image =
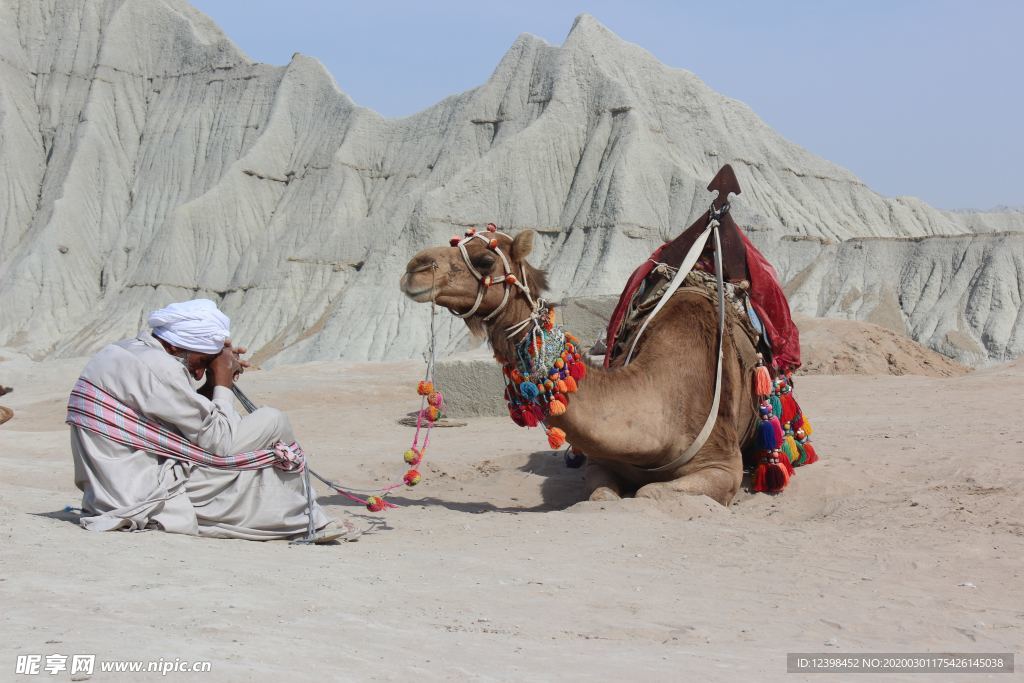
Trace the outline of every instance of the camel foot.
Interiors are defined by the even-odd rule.
[[[589,497],[590,501],[604,502],[621,500],[621,496],[615,491],[608,487],[602,486],[592,492]]]

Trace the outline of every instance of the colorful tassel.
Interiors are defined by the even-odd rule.
[[[537,385],[528,381],[523,381],[519,387],[519,393],[528,401],[534,401],[539,395],[540,391]]]
[[[778,395],[772,393],[768,399],[772,409],[774,415],[779,416],[782,414],[782,407],[781,402]]]
[[[798,412],[798,407],[796,402],[790,392],[781,394],[780,398],[782,409],[780,416],[782,422],[791,422]]]
[[[525,415],[522,408],[519,406],[513,405],[509,405],[508,409],[510,417],[517,426],[524,427],[526,426]]]
[[[757,441],[759,450],[770,451],[777,449],[780,445],[776,433],[776,431],[770,419],[762,419],[758,425],[757,436]]]
[[[568,393],[569,389],[567,383],[563,380],[559,379],[556,383],[556,387],[559,392],[564,393]]]
[[[548,428],[547,433],[549,446],[553,449],[558,449],[565,444],[566,436],[565,432],[558,428]]]
[[[759,365],[755,371],[755,390],[757,395],[761,397],[769,397],[772,393],[772,381],[770,373],[767,367],[763,365]]]
[[[813,446],[811,441],[807,438],[805,430],[801,428],[796,431],[796,441],[804,457],[804,461],[799,464],[812,464],[818,461],[819,458]]]
[[[790,474],[787,464],[782,464],[785,459],[778,451],[774,451],[763,454],[754,474],[753,488],[755,492],[778,493],[788,485]]]
[[[570,370],[570,374],[574,380],[578,382],[586,378],[586,366],[580,362],[576,362],[572,364]]]
[[[369,512],[379,512],[384,510],[388,507],[388,503],[382,498],[378,496],[370,496],[366,501],[366,507]]]
[[[769,418],[775,434],[776,444],[775,449],[781,447],[785,432],[778,418],[774,414]]]
[[[571,375],[566,377],[564,381],[566,385],[566,391],[569,393],[576,393],[578,390],[578,385],[575,379]]]
[[[409,487],[412,487],[418,484],[421,480],[421,475],[418,471],[414,469],[409,469],[405,474],[403,478],[404,483]]]
[[[805,414],[803,414],[803,421],[801,427],[809,438],[813,433],[813,429],[809,420]]]
[[[537,415],[532,408],[523,408],[521,412],[522,426],[529,428],[532,428],[538,426],[539,422]]]
[[[549,403],[549,411],[552,416],[558,416],[563,415],[566,411],[566,405],[560,401],[556,399],[552,399]]]
[[[435,391],[431,382],[425,380],[419,382],[417,390],[419,395],[423,396],[427,396]]]
[[[782,450],[791,464],[796,462],[799,458],[799,452],[797,448],[797,443],[792,434],[787,433],[783,439]]]
[[[795,443],[799,456],[793,464],[796,466],[802,466],[807,464],[807,454],[806,450],[801,442],[798,439]]]
[[[423,455],[419,449],[415,448],[411,448],[405,452],[403,457],[405,462],[411,466],[417,465],[422,461]]]

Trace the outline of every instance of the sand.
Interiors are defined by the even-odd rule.
[[[582,502],[581,474],[548,452],[541,432],[517,429],[505,418],[471,418],[466,427],[436,430],[423,484],[399,497],[402,508],[374,517],[321,489],[321,500],[335,516],[374,525],[358,542],[323,547],[202,539],[155,532],[94,534],[82,530],[62,508],[79,503],[63,419],[64,398],[84,359],[32,362],[15,356],[0,364],[0,381],[17,389],[2,400],[16,415],[0,428],[0,679],[12,673],[16,654],[93,653],[101,660],[211,660],[212,674],[170,675],[171,680],[263,681],[607,679],[641,676],[649,680],[786,680],[786,651],[1021,651],[1024,628],[1022,453],[1018,398],[1024,391],[1024,363],[1018,361],[952,378],[912,376],[812,376],[799,379],[796,394],[812,419],[822,463],[800,469],[791,486],[780,496],[743,493],[728,510],[698,497],[662,509],[646,501]],[[411,430],[395,422],[414,407],[418,363],[354,364],[319,362],[248,373],[241,384],[255,400],[287,409],[318,470],[356,485],[396,480]],[[91,680],[133,680],[96,671]]]

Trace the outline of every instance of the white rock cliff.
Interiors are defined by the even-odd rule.
[[[779,137],[744,104],[716,94],[690,72],[666,67],[641,48],[624,42],[587,15],[579,17],[560,48],[527,34],[517,39],[487,82],[410,117],[391,121],[351,102],[317,60],[297,55],[285,68],[253,63],[206,17],[180,0],[0,0],[0,344],[41,357],[84,353],[139,329],[147,311],[175,299],[213,297],[232,316],[235,339],[247,342],[261,360],[377,359],[416,356],[426,347],[428,310],[402,298],[396,283],[410,255],[470,226],[493,221],[506,230],[537,228],[542,237],[535,263],[550,268],[555,296],[617,293],[627,275],[660,241],[681,231],[710,199],[703,187],[722,163],[732,162],[744,189],[735,213],[778,266],[800,312],[881,322],[959,359],[977,364],[1014,357],[1024,351],[1024,222],[1021,212],[941,212],[913,198],[882,198],[849,172]],[[465,335],[462,322],[443,316],[444,348],[456,349]]]

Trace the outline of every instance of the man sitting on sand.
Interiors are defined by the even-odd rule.
[[[305,535],[309,514],[313,514],[314,540],[323,543],[345,534],[313,501],[309,512],[303,474],[304,458],[296,443],[288,418],[276,408],[261,408],[243,418],[236,410],[232,390],[234,380],[249,363],[239,359],[246,349],[230,345],[229,319],[209,300],[199,299],[174,304],[151,313],[147,321],[152,330],[105,347],[88,362],[69,400],[68,418],[77,485],[83,492],[83,527],[96,531],[157,528],[170,532],[224,538],[259,540],[293,538]],[[207,382],[197,390],[192,383],[205,377]]]

